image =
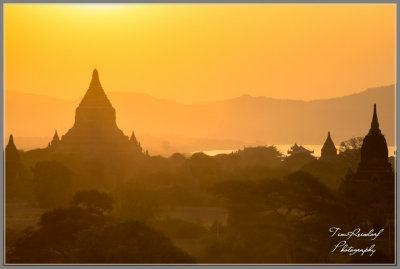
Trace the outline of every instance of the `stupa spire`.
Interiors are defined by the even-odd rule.
[[[105,93],[103,89],[99,79],[99,75],[97,69],[94,69],[92,73],[92,78],[88,89],[86,93],[81,102],[80,106],[103,106],[112,107],[112,106]]]
[[[55,132],[55,133],[53,137],[53,141],[59,141],[59,137],[56,129]]]
[[[98,73],[97,69],[94,69],[92,75],[92,79],[90,84],[89,89],[92,88],[100,88],[102,89],[101,83],[100,82]]]
[[[328,131],[328,135],[326,139],[322,148],[321,149],[321,158],[324,159],[328,157],[336,156],[337,154],[337,150],[331,137],[330,132],[331,131]]]
[[[130,139],[130,141],[135,141],[136,143],[136,138],[134,132],[135,131],[132,131]]]
[[[6,158],[6,162],[18,162],[19,160],[19,154],[18,150],[15,145],[12,133],[9,138],[9,140],[5,150]]]
[[[7,145],[6,148],[7,149],[15,148],[16,150],[16,147],[14,141],[13,136],[14,135],[10,134],[9,140]]]
[[[328,135],[326,140],[324,144],[325,147],[325,145],[328,146],[334,146],[334,144],[330,134],[330,131],[328,131]]]
[[[380,132],[378,119],[376,109],[376,104],[374,104],[374,108],[373,117],[372,119],[370,132]]]
[[[130,138],[130,141],[134,147],[136,151],[142,153],[142,149],[143,150],[141,146],[140,142],[138,142],[135,136],[134,132],[133,130]]]

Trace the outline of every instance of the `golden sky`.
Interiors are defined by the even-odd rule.
[[[100,79],[106,91],[131,91],[188,103],[217,100],[246,94],[279,98],[308,100],[341,96],[361,91],[367,88],[393,84],[395,80],[395,4],[345,5],[280,5],[276,4],[254,5],[218,5],[144,4],[117,5],[59,4],[55,5],[21,4],[5,4],[4,10],[5,28],[5,89],[40,94],[73,100],[80,99],[88,87],[92,70],[96,67],[99,71]]]

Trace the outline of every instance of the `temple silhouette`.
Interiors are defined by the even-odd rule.
[[[297,143],[295,143],[294,146],[292,146],[290,150],[287,151],[287,153],[291,156],[306,154],[311,154],[315,152],[307,149],[302,146],[297,145]]]
[[[12,182],[14,182],[18,178],[20,173],[21,159],[20,154],[14,143],[13,135],[10,135],[8,143],[5,149],[5,154],[6,160],[5,158],[6,165],[8,169],[5,171],[7,179],[8,179]]]
[[[322,159],[327,158],[336,157],[337,155],[337,150],[333,141],[331,137],[331,132],[328,132],[328,136],[325,141],[324,145],[322,146],[321,153],[321,157]]]
[[[328,132],[328,135],[325,142],[324,143],[322,148],[321,149],[321,155],[320,160],[332,160],[336,158],[337,156],[337,150],[333,141],[331,137],[330,132]]]
[[[86,157],[97,159],[102,159],[118,155],[123,156],[130,156],[143,154],[143,150],[133,131],[130,137],[126,136],[118,127],[116,123],[116,112],[108,98],[100,82],[98,71],[94,69],[89,87],[79,105],[76,109],[74,125],[61,138],[56,130],[52,139],[45,150],[57,153],[74,153]],[[350,180],[371,180],[378,181],[390,179],[394,177],[393,170],[388,158],[388,149],[386,140],[380,130],[376,108],[376,104],[374,104],[374,110],[370,129],[368,133],[364,138],[361,150],[361,160],[355,173],[349,170],[347,177]],[[296,144],[287,151],[288,155],[284,160],[291,165],[296,164],[300,166],[305,163],[316,158],[312,155],[314,152]],[[321,150],[321,155],[319,160],[336,160],[339,155],[329,132]],[[13,137],[11,134],[6,150],[10,156],[18,155],[18,151],[14,143]]]
[[[98,71],[94,69],[91,82],[87,91],[79,105],[76,109],[75,118],[75,122],[72,128],[64,135],[60,139],[56,130],[53,138],[48,147],[52,152],[69,153],[74,153],[91,158],[101,158],[107,156],[141,154],[142,149],[133,132],[131,138],[125,135],[118,127],[116,123],[116,111],[107,97],[103,89],[99,79]]]
[[[295,143],[283,160],[279,154],[276,158],[263,159],[262,147],[254,148],[255,153],[243,158],[238,153],[221,157],[221,166],[216,165],[217,157],[210,157],[202,153],[193,154],[190,159],[180,154],[176,154],[169,158],[156,157],[152,158],[142,153],[142,148],[133,131],[130,138],[119,129],[116,123],[116,112],[101,86],[97,70],[94,70],[88,90],[76,110],[74,125],[62,136],[56,131],[47,148],[25,152],[17,150],[12,134],[5,149],[6,201],[17,201],[33,195],[35,203],[42,201],[38,197],[55,192],[54,188],[47,189],[35,184],[43,179],[46,184],[62,177],[69,168],[63,168],[63,163],[73,162],[73,171],[79,171],[78,177],[70,177],[64,182],[72,182],[80,188],[103,188],[109,190],[126,187],[119,182],[130,182],[126,178],[138,175],[146,180],[148,171],[154,172],[154,180],[159,178],[168,180],[176,175],[178,185],[183,183],[179,179],[185,179],[185,189],[190,193],[178,198],[186,201],[187,197],[202,197],[203,178],[211,181],[219,177],[226,179],[233,175],[232,171],[246,171],[239,176],[255,173],[257,177],[264,172],[268,175],[268,170],[277,171],[259,165],[258,161],[268,163],[276,160],[276,167],[288,174],[300,175],[299,179],[306,182],[293,181],[295,185],[288,186],[281,189],[287,195],[313,196],[311,200],[306,199],[307,203],[313,204],[312,209],[321,206],[334,210],[335,224],[331,218],[314,216],[317,221],[321,220],[323,225],[338,225],[344,229],[353,229],[358,226],[364,231],[384,231],[383,235],[372,242],[378,251],[376,255],[358,258],[348,258],[353,262],[392,262],[395,252],[394,238],[395,232],[394,200],[395,196],[395,176],[389,160],[386,140],[379,127],[376,104],[374,108],[370,129],[364,138],[361,149],[357,146],[338,153],[329,131],[321,151],[321,156],[318,161],[311,151]],[[351,240],[355,247],[364,248],[366,243],[363,238]],[[49,195],[50,204],[61,203],[55,198],[62,197],[57,192],[55,196]],[[209,169],[218,173],[199,177],[199,172]],[[335,179],[337,183],[332,191],[322,188],[322,184],[331,185],[336,184]],[[339,254],[330,256],[331,261],[342,261]],[[302,170],[306,174],[311,171],[309,176],[303,178],[298,172]],[[179,171],[175,174],[171,173],[171,167]],[[177,192],[173,191],[165,196],[174,196]],[[243,202],[247,200],[247,196],[240,196]],[[224,175],[222,165],[228,167]],[[35,176],[35,170],[42,172]],[[170,190],[165,184],[162,188]],[[241,166],[241,170],[232,170]],[[327,181],[318,181],[326,177]],[[56,188],[64,189],[57,184]],[[106,166],[109,170],[101,169]],[[183,189],[177,188],[178,193]]]
[[[378,182],[383,181],[393,181],[394,177],[392,167],[388,159],[388,149],[385,137],[384,136],[379,128],[379,124],[377,115],[376,104],[374,104],[374,110],[370,129],[367,135],[364,137],[363,142],[361,149],[361,160],[354,178],[357,180],[370,180]]]
[[[364,138],[361,149],[361,159],[355,172],[349,169],[345,179],[342,184],[340,189],[344,195],[345,203],[351,215],[361,214],[358,220],[359,225],[365,229],[384,230],[384,235],[377,239],[374,242],[380,250],[380,256],[370,258],[372,262],[374,259],[392,262],[394,255],[394,235],[395,225],[394,221],[395,203],[395,176],[388,158],[388,149],[386,140],[379,127],[376,105],[375,103],[370,130]]]

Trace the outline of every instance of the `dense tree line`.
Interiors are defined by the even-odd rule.
[[[44,211],[37,225],[22,231],[9,225],[6,231],[7,262],[18,263],[191,263],[195,262],[212,263],[299,263],[358,262],[355,257],[340,257],[331,253],[333,242],[328,231],[331,226],[350,228],[360,223],[360,217],[373,214],[378,227],[395,221],[391,214],[394,194],[386,189],[385,199],[381,199],[380,191],[360,198],[347,188],[346,175],[355,170],[360,158],[360,138],[353,138],[342,143],[338,157],[330,161],[322,161],[310,156],[284,157],[275,146],[247,148],[228,154],[222,154],[212,157],[199,152],[190,156],[176,153],[168,158],[157,156],[141,155],[136,159],[119,158],[105,163],[99,160],[85,160],[76,155],[54,154],[40,150],[19,153],[6,164],[9,175],[6,182],[6,205],[21,201]],[[177,207],[209,207],[227,209],[228,218],[226,223],[216,221],[211,225],[171,217],[165,214]],[[176,242],[196,242],[202,246],[202,251],[196,252],[195,258],[176,247]],[[373,257],[379,261],[390,261],[390,253],[378,243],[378,247],[385,250]],[[385,242],[392,239],[385,233]]]

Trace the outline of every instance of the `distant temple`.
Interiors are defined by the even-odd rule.
[[[5,149],[5,176],[7,184],[6,191],[5,189],[7,199],[13,199],[16,195],[16,190],[21,178],[22,166],[21,160],[20,153],[14,143],[13,135],[10,135],[8,143]]]
[[[51,146],[56,146],[59,142],[60,140],[58,135],[57,130],[56,130],[52,140],[49,144],[49,148]]]
[[[283,163],[286,168],[292,170],[296,170],[313,161],[316,158],[311,154],[315,152],[305,148],[302,146],[298,146],[296,142],[291,148],[291,149],[287,151],[288,155],[284,158],[284,162]]]
[[[298,146],[296,142],[291,148],[291,150],[287,150],[289,151],[287,153],[292,156],[300,154],[305,154],[309,155],[315,152],[313,151],[311,151],[307,149],[302,146]]]
[[[75,122],[72,128],[64,135],[60,139],[56,131],[52,141],[49,143],[49,149],[55,152],[70,153],[75,153],[92,158],[102,158],[107,156],[133,154],[142,153],[142,148],[135,138],[133,132],[131,139],[124,135],[122,131],[116,126],[116,112],[106,95],[100,83],[98,72],[95,68],[93,72],[91,81],[88,89],[82,100],[76,110],[75,118]]]
[[[130,139],[131,147],[133,146],[134,149],[136,153],[142,153],[143,150],[141,146],[140,142],[138,142],[135,135],[133,131],[132,132]]]
[[[328,132],[328,135],[326,140],[321,150],[321,155],[320,159],[323,160],[329,160],[333,158],[337,157],[337,150],[332,139],[331,140],[330,132]]]
[[[376,104],[374,104],[374,110],[370,129],[367,135],[364,137],[363,142],[361,149],[361,160],[358,166],[357,172],[355,173],[354,178],[358,180],[370,180],[379,182],[386,180],[394,181],[394,176],[392,167],[388,159],[388,149],[385,137],[384,136],[379,128],[379,125],[376,108]]]
[[[20,160],[20,158],[18,150],[15,145],[13,137],[13,135],[11,134],[7,145],[5,149],[6,161],[7,162],[13,162],[18,163]]]

